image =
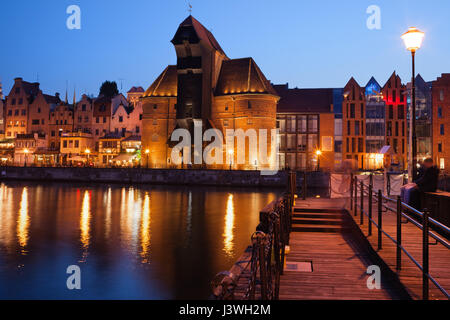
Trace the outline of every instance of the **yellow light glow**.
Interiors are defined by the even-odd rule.
[[[86,149],[85,152],[86,154],[90,154],[91,153],[90,149]]]
[[[407,49],[408,50],[413,52],[417,51],[421,47],[423,39],[424,39],[425,33],[421,31],[414,27],[412,27],[408,29],[408,31],[401,36]]]
[[[28,192],[27,187],[24,187],[22,193],[19,212],[17,224],[17,235],[22,254],[26,254],[25,248],[27,245],[29,238],[29,224],[30,224],[28,212]]]
[[[151,223],[150,198],[148,192],[147,192],[144,197],[143,211],[142,215],[141,228],[141,251],[142,263],[148,263],[149,259],[148,254],[150,249],[151,237],[150,229]]]
[[[235,217],[234,210],[233,195],[229,194],[227,202],[227,206],[225,220],[225,227],[223,237],[224,235],[224,250],[229,256],[233,256],[234,244],[234,223]]]
[[[86,190],[84,193],[80,218],[80,232],[81,230],[80,239],[81,243],[84,250],[83,255],[81,262],[85,262],[87,255],[87,250],[89,246],[90,242],[90,220],[91,216],[90,207],[90,196],[89,191]]]
[[[322,154],[321,150],[317,150],[316,153],[317,156],[323,155]]]
[[[146,154],[149,154],[150,152],[149,148],[148,150],[147,148],[145,151]]]
[[[235,154],[234,153],[234,150],[231,149],[227,152],[231,155]]]
[[[24,153],[28,154],[29,152],[29,150],[28,149],[24,149]]]

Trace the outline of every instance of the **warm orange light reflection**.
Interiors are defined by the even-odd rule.
[[[149,194],[146,192],[144,199],[142,214],[141,227],[141,251],[142,263],[149,263],[148,255],[150,248],[151,239],[150,228],[151,222],[150,199]]]
[[[234,223],[235,217],[234,210],[233,195],[229,194],[227,202],[226,214],[225,219],[224,238],[224,251],[230,256],[234,255],[233,254],[234,244],[234,232],[233,234],[234,228]]]
[[[83,248],[85,250],[83,254],[83,258],[81,262],[84,262],[87,256],[87,250],[89,246],[90,242],[90,221],[91,217],[90,206],[90,195],[89,191],[85,190],[82,202],[82,207],[80,219],[80,223],[81,237],[80,237]]]
[[[29,224],[30,224],[28,212],[28,191],[27,187],[24,187],[21,198],[19,213],[17,224],[17,235],[22,254],[26,254],[25,248],[28,242],[29,238]]]

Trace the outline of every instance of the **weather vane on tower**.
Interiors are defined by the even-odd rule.
[[[188,2],[188,10],[191,16],[192,12],[192,6],[190,2]]]

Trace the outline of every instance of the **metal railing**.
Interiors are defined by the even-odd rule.
[[[372,236],[372,225],[378,229],[377,248],[381,251],[383,243],[382,236],[384,235],[396,245],[396,269],[401,271],[402,265],[402,252],[417,266],[422,273],[422,294],[423,300],[428,300],[429,296],[429,280],[438,288],[447,299],[450,299],[450,295],[429,272],[429,237],[431,237],[447,249],[450,249],[450,243],[436,232],[446,234],[450,234],[450,229],[444,225],[430,217],[431,209],[425,208],[422,212],[401,201],[401,197],[399,195],[396,200],[383,195],[381,189],[374,193],[373,186],[373,178],[371,174],[368,186],[362,181],[358,181],[356,176],[351,178],[350,208],[356,218],[360,213],[360,224],[364,225],[364,216],[368,217],[368,236]],[[402,224],[409,222],[411,223],[422,231],[422,263],[418,262],[404,246],[402,243]],[[383,213],[390,211],[396,214],[396,235],[394,236],[387,233],[383,228]],[[377,222],[373,217],[373,204],[377,203]],[[409,213],[413,213],[420,218],[420,222],[410,216]],[[367,200],[368,209],[364,209],[364,203]],[[434,229],[435,233],[430,229]]]
[[[290,172],[288,178],[287,189],[284,195],[279,199],[270,204],[260,212],[260,223],[257,227],[256,231],[251,237],[251,255],[247,261],[239,261],[240,264],[246,263],[246,266],[240,268],[240,274],[234,274],[228,271],[217,274],[211,283],[213,293],[212,298],[218,300],[234,300],[236,297],[235,292],[239,279],[247,272],[248,278],[244,290],[242,299],[247,300],[279,300],[280,276],[284,273],[285,248],[289,243],[292,221],[292,216],[296,186],[296,176],[295,172]]]

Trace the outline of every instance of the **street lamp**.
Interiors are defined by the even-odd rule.
[[[148,170],[149,166],[149,156],[150,150],[148,149],[145,150],[146,158],[146,167]]]
[[[408,31],[401,36],[404,42],[406,48],[411,52],[412,58],[412,98],[411,102],[412,106],[411,115],[412,144],[412,164],[410,168],[412,174],[413,182],[417,177],[417,147],[416,124],[416,107],[415,84],[415,53],[421,46],[425,33],[420,31],[414,27],[410,27]]]
[[[29,151],[28,149],[24,149],[25,157],[24,165],[26,168],[27,164],[27,158]]]
[[[321,170],[320,169],[320,157],[322,154],[321,150],[317,150],[316,152],[317,158],[317,171]]]
[[[85,152],[86,155],[87,153],[87,161],[89,167],[90,164],[89,157],[91,152],[90,149],[86,149]]]
[[[232,170],[233,156],[234,152],[231,148],[228,152],[230,157],[230,171]]]

